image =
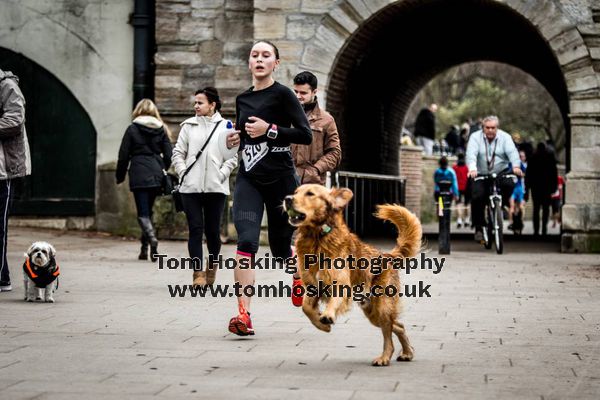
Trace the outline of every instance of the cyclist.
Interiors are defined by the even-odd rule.
[[[482,122],[482,129],[471,134],[467,147],[466,162],[469,169],[469,178],[475,178],[479,174],[489,174],[493,173],[500,174],[509,170],[509,163],[513,165],[512,171],[516,176],[521,176],[520,161],[519,154],[511,136],[506,132],[498,129],[499,123],[498,117],[492,115],[484,118]],[[472,221],[475,228],[475,241],[483,241],[484,212],[485,203],[491,187],[489,179],[474,181],[472,185],[472,199],[471,203]],[[514,187],[513,179],[505,179],[499,178],[499,184],[502,194],[503,204],[507,204]]]

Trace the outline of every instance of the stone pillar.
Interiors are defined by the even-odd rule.
[[[566,175],[565,194],[565,203],[562,209],[562,227],[563,231],[560,249],[564,252],[600,252],[600,99],[594,99],[597,113],[580,113],[571,115],[571,127],[572,131],[571,146],[571,171]]]
[[[400,176],[406,179],[406,199],[405,206],[419,217],[421,212],[421,193],[422,171],[422,154],[423,148],[419,146],[400,146],[400,163],[399,167],[400,171]]]
[[[562,209],[562,227],[561,248],[562,252],[600,252],[600,16],[598,7],[592,7],[592,24],[577,26],[577,32],[581,34],[581,42],[569,45],[563,54],[559,54],[559,59],[562,59],[570,95],[569,101],[571,133],[570,144],[570,172],[566,175],[565,192],[565,203]],[[582,47],[586,52],[581,52]]]

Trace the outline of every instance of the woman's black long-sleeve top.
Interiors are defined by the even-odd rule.
[[[293,174],[295,170],[290,148],[290,143],[307,144],[312,143],[312,132],[304,110],[292,91],[282,84],[277,82],[265,89],[255,91],[251,88],[236,97],[236,126],[241,132],[241,140],[240,147],[241,153],[240,172],[246,176],[263,180],[269,180]],[[253,139],[245,132],[245,125],[251,116],[259,117],[268,123],[277,125],[278,134],[276,139],[269,139],[266,134]]]

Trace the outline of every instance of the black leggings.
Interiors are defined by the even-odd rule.
[[[292,194],[299,185],[298,179],[296,175],[285,176],[267,183],[261,183],[247,177],[242,174],[238,174],[235,185],[233,209],[235,226],[238,234],[237,252],[253,255],[258,251],[261,224],[264,208],[266,206],[268,221],[268,236],[270,248],[273,256],[285,258],[291,257],[291,244],[294,228],[289,224],[287,215],[283,209],[283,203],[285,196]]]
[[[189,231],[188,248],[190,257],[194,259],[197,258],[202,266],[203,264],[203,255],[202,240],[203,232],[206,236],[207,246],[209,256],[216,260],[220,252],[221,247],[220,232],[220,227],[226,196],[224,193],[182,193],[181,197],[184,210],[187,219]]]

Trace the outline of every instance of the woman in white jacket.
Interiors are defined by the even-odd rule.
[[[226,198],[229,193],[229,176],[237,164],[237,154],[233,139],[228,140],[232,129],[227,127],[228,122],[223,119],[219,112],[221,105],[217,89],[210,87],[196,91],[194,107],[196,116],[188,119],[181,123],[181,128],[177,142],[173,152],[172,163],[180,179],[190,165],[194,164],[181,183],[180,190],[182,202],[189,229],[188,249],[190,257],[199,265],[203,265],[202,234],[206,235],[209,260],[206,270],[194,271],[193,285],[203,286],[214,283],[216,271],[216,261],[220,252],[220,224]],[[214,128],[214,133],[200,157],[196,160],[196,156],[208,139]]]

